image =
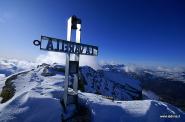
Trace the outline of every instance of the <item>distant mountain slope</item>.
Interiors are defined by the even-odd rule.
[[[170,67],[154,66],[148,66],[132,65],[125,65],[121,64],[113,65],[106,64],[101,66],[103,69],[104,70],[119,71],[127,73],[135,73],[137,75],[141,76],[146,74],[150,74],[151,75],[155,78],[156,77],[167,79],[179,81],[184,81],[185,83],[185,67]],[[152,78],[151,76],[150,78]]]
[[[86,67],[82,67],[80,71],[81,71],[83,77],[83,81],[85,85],[85,92],[89,92],[103,95],[109,97],[113,97],[113,99],[122,100],[129,100],[138,99],[142,99],[142,90],[140,86],[140,82],[129,77],[120,72],[116,71],[108,71],[100,70],[96,71],[93,69],[89,67],[85,66]]]
[[[141,85],[144,90],[150,91],[154,93],[158,96],[160,100],[170,103],[176,106],[182,108],[180,109],[185,110],[185,97],[183,93],[185,93],[185,70],[182,66],[182,68],[178,68],[160,67],[148,67],[132,65],[131,66],[125,65],[103,65],[102,67],[104,70],[119,71],[126,75],[138,80],[141,81]],[[150,95],[149,98],[151,98]]]

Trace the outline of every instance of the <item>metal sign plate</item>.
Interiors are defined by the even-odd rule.
[[[68,41],[60,39],[58,39],[50,37],[45,36],[41,36],[41,41],[37,40],[36,40],[33,42],[35,46],[39,46],[40,44],[40,49],[42,50],[51,51],[67,53],[77,54],[86,55],[97,56],[98,54],[98,48],[99,47],[95,46],[84,44],[73,42]]]

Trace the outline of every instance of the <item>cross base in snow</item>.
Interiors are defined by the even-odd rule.
[[[65,121],[69,119],[75,115],[77,110],[78,102],[78,96],[77,92],[71,91],[69,91],[67,95],[68,96],[67,99],[67,103],[64,103],[64,99],[61,100],[61,104],[63,109],[63,112],[61,116],[62,116],[62,121]]]
[[[68,97],[67,96],[67,101],[66,106],[63,99],[61,101],[62,107],[64,108],[64,112],[67,113],[67,106],[70,105],[75,105],[76,107],[78,96],[77,92],[71,91],[69,91],[67,95]]]

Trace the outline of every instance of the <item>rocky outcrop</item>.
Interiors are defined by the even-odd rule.
[[[4,82],[5,82],[5,85],[2,89],[2,93],[1,91],[0,96],[2,99],[0,102],[3,103],[7,101],[13,97],[15,93],[16,92],[14,83],[12,81],[16,79],[18,75],[27,73],[28,72],[30,71],[22,71],[24,72],[20,72],[12,75],[6,78]]]

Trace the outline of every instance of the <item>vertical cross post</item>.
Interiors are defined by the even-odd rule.
[[[75,20],[77,21],[76,24],[76,43],[80,43],[81,39],[81,20],[79,19]],[[78,74],[74,74],[74,78],[73,89],[77,94],[78,91]],[[79,54],[75,54],[75,61],[78,61],[79,63],[79,57],[80,55]]]
[[[75,31],[76,29],[76,42],[79,43],[80,43],[81,26],[81,20],[77,18],[74,16],[73,16],[68,19],[67,32],[67,41],[71,41],[71,36],[73,28]],[[70,52],[69,52],[67,53],[66,54],[66,59],[65,74],[64,93],[63,98],[65,107],[67,106],[68,92],[69,76],[69,66],[70,56]],[[74,74],[73,88],[74,92],[76,92],[77,94],[78,88],[78,74]],[[75,61],[79,61],[79,54],[75,54]]]

